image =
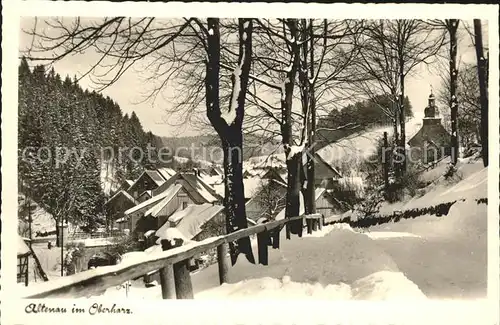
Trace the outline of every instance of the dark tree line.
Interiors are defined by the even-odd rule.
[[[155,141],[156,137],[149,132],[144,131],[137,116],[133,113],[129,116],[123,114],[118,104],[110,98],[98,93],[82,89],[75,80],[68,76],[63,78],[52,69],[47,72],[44,66],[40,65],[31,69],[23,57],[19,67],[19,107],[18,154],[20,188],[53,216],[58,224],[63,220],[78,225],[89,232],[98,227],[103,215],[103,206],[106,196],[101,183],[102,167],[105,161],[109,161],[114,171],[110,178],[120,181],[136,177],[149,164],[147,155],[141,156],[139,150],[125,150],[129,148],[139,147],[146,152],[148,144]]]

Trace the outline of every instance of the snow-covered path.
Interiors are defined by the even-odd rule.
[[[487,206],[473,201],[457,202],[450,210],[448,215],[440,218],[433,216],[424,216],[414,219],[404,220],[394,223],[372,227],[370,231],[377,232],[382,231],[409,232],[420,237],[392,238],[381,241],[377,241],[386,253],[390,255],[400,270],[430,298],[459,298],[464,299],[485,298],[487,289]]]

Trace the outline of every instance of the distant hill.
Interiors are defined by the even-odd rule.
[[[217,163],[222,163],[223,155],[222,149],[218,135],[198,135],[200,136],[177,137],[161,137],[162,146],[169,149],[176,156],[194,159],[195,160],[202,160]],[[243,159],[246,160],[252,157],[267,155],[274,153],[280,146],[280,142],[278,141],[271,143],[260,138],[254,135],[246,135],[244,139]]]

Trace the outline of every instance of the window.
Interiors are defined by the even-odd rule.
[[[185,201],[183,202],[182,203],[182,208],[183,210],[187,208],[188,204],[189,203]]]

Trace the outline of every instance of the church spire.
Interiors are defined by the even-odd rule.
[[[425,109],[424,111],[425,117],[429,117],[434,118],[436,114],[435,97],[433,93],[433,90],[431,85],[431,91],[428,100],[428,105]]]

